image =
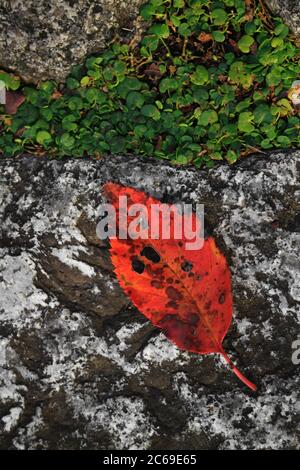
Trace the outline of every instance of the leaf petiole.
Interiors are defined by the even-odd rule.
[[[231,369],[240,380],[253,391],[255,392],[257,390],[257,386],[245,377],[233,363],[225,351],[222,349],[220,352],[220,353],[224,358],[226,362],[227,362]]]

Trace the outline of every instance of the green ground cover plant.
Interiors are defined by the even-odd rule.
[[[176,164],[193,164],[198,167],[215,165],[215,161],[226,160],[232,164],[240,157],[254,152],[277,148],[298,147],[300,122],[298,111],[289,99],[288,92],[293,82],[300,77],[300,51],[280,18],[271,18],[260,1],[248,0],[209,1],[205,0],[151,0],[141,8],[141,17],[150,24],[141,41],[123,44],[116,39],[104,53],[86,59],[85,64],[75,66],[64,85],[47,80],[36,87],[23,85],[18,78],[6,73],[0,73],[0,80],[4,81],[8,89],[21,91],[26,99],[13,116],[6,115],[2,107],[0,134],[0,153],[6,157],[28,152],[58,157],[69,156],[76,157],[91,156],[99,159],[103,154],[131,153],[167,159]]]

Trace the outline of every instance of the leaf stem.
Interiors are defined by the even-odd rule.
[[[257,386],[245,377],[233,363],[225,351],[222,349],[220,352],[222,356],[223,356],[225,360],[229,365],[231,369],[241,381],[253,391],[255,391],[257,390]]]

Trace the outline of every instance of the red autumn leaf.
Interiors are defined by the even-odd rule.
[[[23,94],[17,92],[11,91],[6,91],[6,95],[5,110],[6,113],[12,115],[16,113],[18,108],[25,100],[25,98]]]
[[[106,198],[116,209],[117,236],[110,236],[112,262],[120,285],[136,307],[174,343],[181,349],[200,354],[215,353],[221,354],[234,372],[248,387],[255,391],[257,387],[245,377],[234,365],[224,350],[222,344],[232,320],[232,296],[230,271],[225,257],[218,248],[212,237],[205,239],[201,250],[187,249],[187,242],[192,242],[183,233],[180,240],[174,238],[174,222],[179,223],[175,215],[179,213],[177,207],[165,204],[164,207],[172,208],[169,223],[171,237],[167,239],[148,237],[156,221],[150,207],[162,208],[162,203],[140,191],[112,183],[106,183],[103,188]],[[128,229],[137,217],[127,215],[127,220],[119,206],[119,196],[127,196],[127,214],[134,204],[143,204],[147,213],[148,225],[141,223],[138,231],[141,237],[135,239],[120,237],[121,232]],[[193,212],[188,216],[195,227],[197,215]]]

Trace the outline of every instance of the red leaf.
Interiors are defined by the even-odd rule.
[[[25,98],[23,94],[15,92],[10,91],[6,91],[6,95],[5,112],[8,114],[12,115],[16,113],[18,108],[25,100]]]
[[[187,249],[186,242],[190,242],[183,233],[180,240],[174,238],[174,215],[170,221],[170,239],[136,238],[138,239],[110,237],[112,261],[118,281],[135,306],[155,325],[163,330],[164,334],[181,349],[200,354],[213,353],[221,354],[234,372],[249,388],[256,391],[256,386],[251,382],[235,367],[223,348],[222,342],[232,321],[232,299],[230,271],[225,257],[218,248],[212,237],[206,239],[202,248],[197,250]],[[145,205],[148,218],[148,227],[140,228],[140,233],[146,237],[155,223],[151,213],[151,205],[157,205],[161,209],[162,203],[140,191],[112,183],[106,183],[103,188],[106,197],[116,210],[118,234],[129,226],[138,217],[119,218],[119,196],[127,196],[128,210],[136,203]],[[165,205],[173,210],[175,215],[179,213],[176,206]],[[191,218],[195,228],[196,214],[192,213]]]

